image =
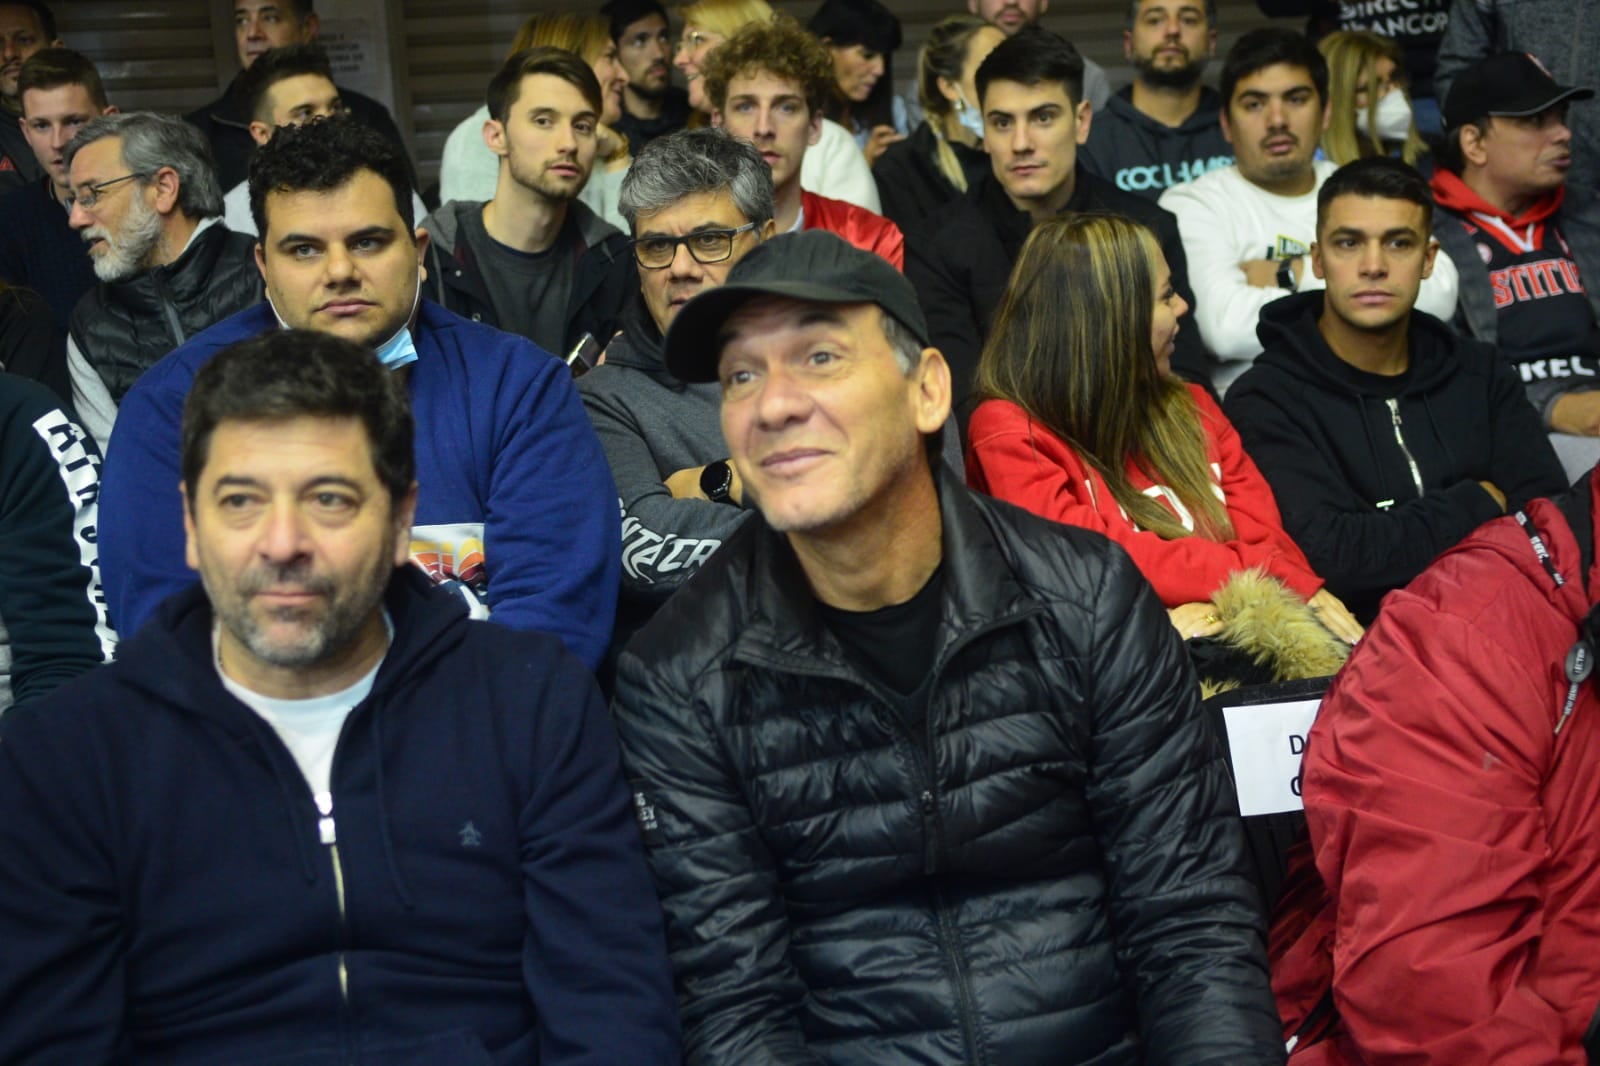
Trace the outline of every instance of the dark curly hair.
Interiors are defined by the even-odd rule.
[[[402,499],[415,479],[414,421],[400,377],[389,372],[368,349],[334,335],[305,330],[277,330],[225,347],[196,374],[184,406],[181,427],[181,475],[192,505],[214,431],[225,421],[282,421],[304,416],[358,419],[366,432],[376,474],[395,502]]]
[[[359,170],[370,170],[388,183],[394,194],[396,209],[409,236],[415,225],[409,165],[401,150],[378,132],[346,114],[277,129],[267,143],[256,150],[249,167],[249,189],[251,213],[263,242],[268,232],[265,204],[268,192],[330,192],[347,184]]]

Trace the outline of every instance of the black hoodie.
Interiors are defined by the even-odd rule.
[[[1265,351],[1227,393],[1224,410],[1275,493],[1285,527],[1333,592],[1364,622],[1375,616],[1382,594],[1407,584],[1440,554],[1501,510],[1479,481],[1491,482],[1506,495],[1509,510],[1567,487],[1563,471],[1514,370],[1488,345],[1459,338],[1434,317],[1413,310],[1410,322],[1410,366],[1394,378],[1364,372],[1336,357],[1317,329],[1324,294],[1319,291],[1288,296],[1265,307],[1257,330]]]

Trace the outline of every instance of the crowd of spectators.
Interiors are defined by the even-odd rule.
[[[1353,3],[1258,0],[1263,14],[1309,20],[1245,31],[1220,55],[1215,0],[1126,0],[1123,87],[1042,19],[1048,0],[968,0],[908,56],[899,17],[879,0],[823,0],[802,21],[757,0],[611,0],[595,13],[532,14],[444,147],[437,186],[426,188],[393,115],[335,80],[313,0],[234,0],[239,70],[216,101],[185,116],[130,110],[40,0],[0,2],[0,1062],[813,1063],[1600,1064],[1600,812],[1586,765],[1600,749],[1600,575],[1592,575],[1600,442],[1600,123],[1593,63],[1600,27],[1581,1],[1419,0],[1394,18]],[[1204,698],[1294,684],[1323,702],[1293,745],[1298,826],[1279,893],[1263,884],[1241,814],[1240,752]]]

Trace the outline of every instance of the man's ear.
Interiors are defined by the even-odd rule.
[[[1325,280],[1321,253],[1320,242],[1314,241],[1311,245],[1308,255],[1309,264],[1314,277],[1320,280]]]
[[[1424,280],[1431,277],[1440,245],[1437,239],[1429,238],[1425,249],[1423,266],[1421,276]]]
[[[1131,30],[1124,30],[1122,35],[1123,39],[1124,53],[1125,58],[1131,62],[1133,59],[1133,51]]]
[[[1078,103],[1075,110],[1077,123],[1076,136],[1076,143],[1081,146],[1087,142],[1092,122],[1093,112],[1091,103],[1086,99]]]
[[[423,281],[427,281],[426,259],[431,240],[431,235],[426,229],[419,226],[415,229],[414,234],[418,264],[419,276]]]
[[[776,235],[776,224],[775,219],[769,219],[763,225],[758,232],[761,241],[765,241]]]
[[[156,191],[155,209],[162,215],[172,214],[177,208],[181,190],[181,180],[176,170],[168,165],[158,169],[151,179],[151,184]]]
[[[1214,58],[1216,53],[1217,33],[1216,29],[1210,29],[1207,34],[1207,58]]]
[[[1219,122],[1221,131],[1226,142],[1231,145],[1234,143],[1228,114],[1228,110],[1225,105],[1219,112]]]
[[[396,537],[394,563],[397,568],[409,564],[411,556],[411,529],[414,522],[418,491],[418,485],[414,480],[404,496],[394,502],[394,522]]]
[[[120,113],[120,110],[117,106],[108,104],[101,112],[102,115],[107,115]]]
[[[710,118],[710,123],[713,128],[723,128],[724,124],[724,118],[722,109],[718,108],[713,110],[712,114]]]
[[[510,152],[506,145],[506,137],[504,125],[500,120],[490,118],[485,121],[481,133],[484,143],[495,155],[503,158]]]
[[[1457,134],[1462,157],[1465,161],[1477,166],[1483,166],[1488,158],[1484,143],[1487,131],[1470,122],[1462,125]]]
[[[320,18],[314,11],[304,15],[302,19],[301,34],[302,39],[300,43],[310,43],[316,40],[320,33]]]
[[[263,146],[270,140],[273,130],[271,126],[258,120],[252,120],[248,125],[248,130],[252,139],[257,146]]]
[[[952,396],[951,374],[947,361],[938,349],[930,347],[922,350],[919,364],[914,372],[917,390],[914,400],[916,426],[920,434],[930,434],[940,429],[948,418],[951,410]]]
[[[254,246],[254,256],[258,271],[261,275],[265,284],[266,281],[266,264],[263,240],[259,239]]]
[[[192,504],[188,494],[187,485],[181,481],[179,486],[185,535],[185,556],[186,564],[191,570],[199,571],[200,567],[197,546],[197,533],[193,516]]]
[[[811,114],[809,123],[807,145],[814,146],[818,144],[822,133],[823,112],[819,109]]]

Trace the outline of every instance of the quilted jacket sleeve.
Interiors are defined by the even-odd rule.
[[[1092,700],[1096,711],[1091,740],[1092,784],[1086,794],[1109,875],[1109,906],[1121,969],[1134,983],[1145,1062],[1223,1065],[1281,1063],[1285,1054],[1268,978],[1262,909],[1246,864],[1242,832],[1221,747],[1201,713],[1198,687],[1180,641],[1155,598],[1122,552],[1114,550],[1096,601],[1091,671],[1100,679]]]
[[[1586,1061],[1573,1033],[1564,1038],[1561,1014],[1532,984],[1545,917],[1542,900],[1550,853],[1541,794],[1554,743],[1554,688],[1543,671],[1560,667],[1492,638],[1479,624],[1408,591],[1392,596],[1325,700],[1309,741],[1303,771],[1306,811],[1318,869],[1337,904],[1334,973],[1335,1002],[1350,1036],[1368,1063],[1574,1066]],[[1496,595],[1494,610],[1525,634],[1539,627],[1525,597]],[[1471,576],[1456,572],[1452,585]]]
[[[666,918],[688,1066],[818,1066],[821,1060],[808,1049],[798,1021],[798,1009],[806,991],[788,956],[788,921],[772,856],[763,844],[707,714],[673,666],[648,671],[636,655],[625,652],[620,661],[614,708],[624,759]]]

